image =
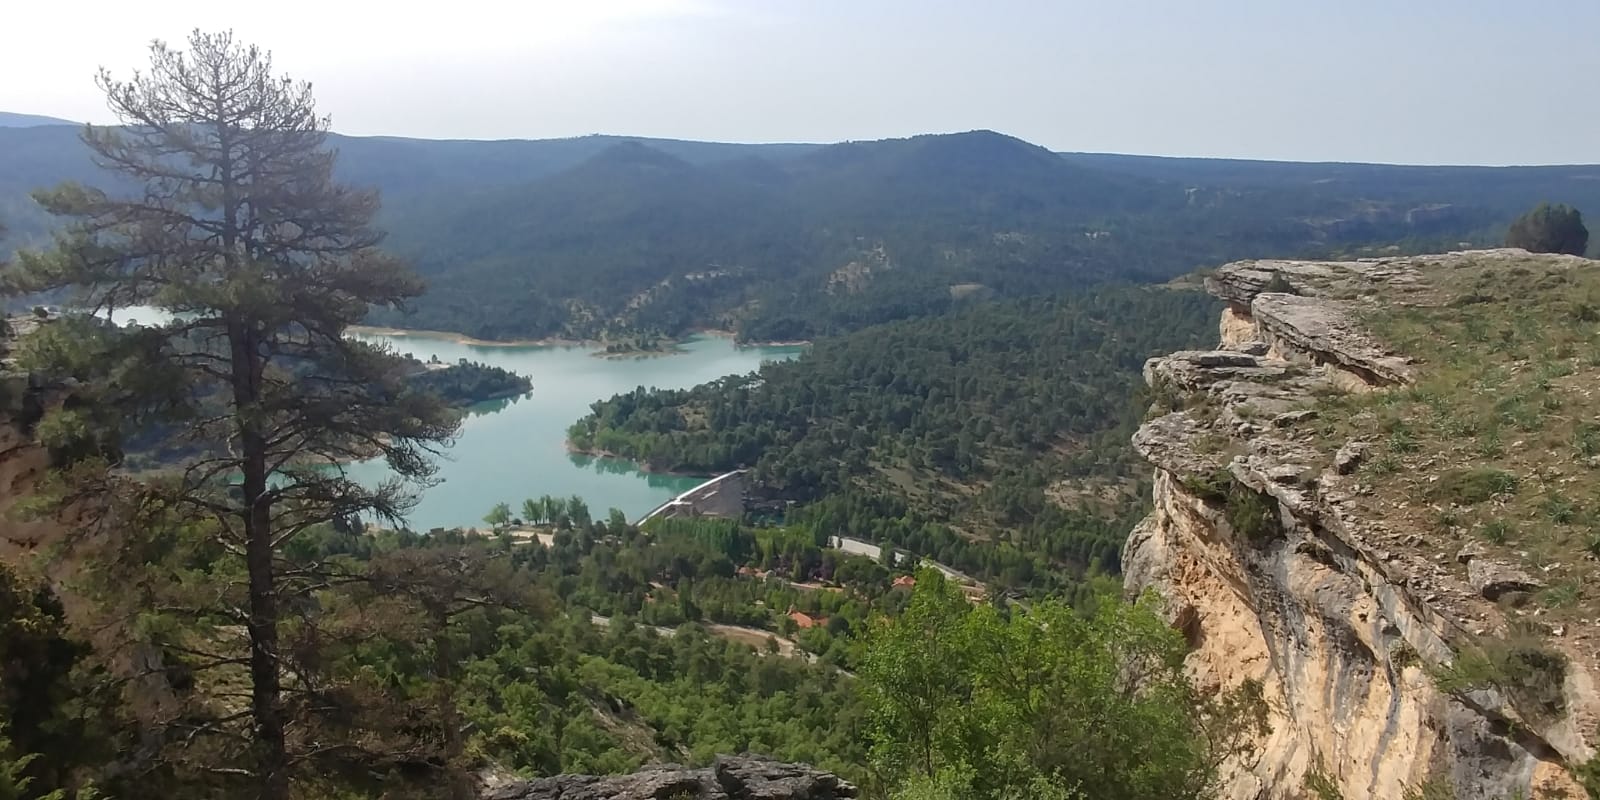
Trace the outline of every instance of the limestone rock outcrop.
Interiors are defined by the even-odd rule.
[[[1330,444],[1316,432],[1318,399],[1345,393],[1393,390],[1415,381],[1423,366],[1365,333],[1359,310],[1379,292],[1391,303],[1444,304],[1426,278],[1430,271],[1501,254],[1483,252],[1345,262],[1255,261],[1226,265],[1207,280],[1208,291],[1225,301],[1219,350],[1181,352],[1149,361],[1144,370],[1161,404],[1134,437],[1135,448],[1155,469],[1153,512],[1134,529],[1122,555],[1129,592],[1155,591],[1192,646],[1189,671],[1204,687],[1231,688],[1246,680],[1260,680],[1273,710],[1272,731],[1251,760],[1227,764],[1225,797],[1243,800],[1314,797],[1306,787],[1310,774],[1330,782],[1344,800],[1388,800],[1443,776],[1459,799],[1585,797],[1569,770],[1595,756],[1600,703],[1594,687],[1595,649],[1559,640],[1569,664],[1561,719],[1529,719],[1497,692],[1447,690],[1435,676],[1480,634],[1504,628],[1506,611],[1490,599],[1538,585],[1520,568],[1481,558],[1465,558],[1470,576],[1453,557],[1435,558],[1414,545],[1425,532],[1400,525],[1371,501],[1368,442],[1353,438]],[[1227,480],[1257,492],[1273,511],[1271,530],[1236,530],[1219,483]]]
[[[653,765],[628,775],[612,776],[563,775],[526,781],[517,781],[485,791],[479,795],[484,800],[840,800],[857,797],[856,787],[832,774],[803,765],[785,763],[757,756],[720,756],[711,767],[693,769],[675,765]]]

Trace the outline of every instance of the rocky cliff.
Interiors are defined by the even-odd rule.
[[[1585,797],[1584,775],[1593,775],[1600,698],[1595,691],[1600,540],[1600,427],[1595,427],[1600,354],[1600,263],[1502,250],[1351,262],[1253,261],[1226,265],[1207,280],[1207,290],[1226,301],[1218,350],[1176,353],[1147,363],[1146,377],[1160,399],[1134,445],[1155,468],[1154,510],[1133,532],[1122,557],[1130,591],[1156,591],[1193,647],[1188,666],[1202,684],[1226,689],[1251,678],[1262,682],[1273,709],[1273,731],[1250,762],[1227,765],[1227,798],[1399,798],[1425,790],[1429,798]]]

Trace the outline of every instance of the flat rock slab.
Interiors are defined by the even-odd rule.
[[[1284,294],[1260,294],[1252,300],[1251,311],[1259,327],[1276,339],[1287,343],[1294,349],[1311,353],[1318,357],[1355,371],[1371,383],[1400,384],[1410,383],[1414,378],[1414,370],[1406,358],[1394,355],[1373,339],[1342,305],[1323,299]]]

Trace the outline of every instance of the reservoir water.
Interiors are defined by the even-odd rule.
[[[482,517],[499,501],[518,509],[523,499],[545,495],[582,497],[598,519],[611,507],[619,508],[632,520],[704,480],[700,477],[650,474],[638,470],[631,462],[571,454],[565,447],[566,428],[588,411],[591,403],[637,387],[686,388],[727,375],[751,372],[765,361],[791,359],[803,351],[802,347],[739,347],[724,337],[695,337],[682,344],[680,354],[640,358],[597,358],[589,348],[556,346],[486,346],[427,336],[361,334],[361,338],[389,343],[395,350],[426,361],[433,356],[448,364],[464,358],[508,369],[529,376],[535,385],[530,395],[476,405],[464,422],[459,439],[439,462],[441,483],[426,490],[407,521],[414,530],[425,531],[435,527],[482,526]],[[382,463],[368,462],[350,467],[356,480],[378,481],[388,473]]]

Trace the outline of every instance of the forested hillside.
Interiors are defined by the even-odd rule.
[[[1591,209],[1600,207],[1600,186],[1591,167],[1484,168],[1282,163],[1054,153],[999,134],[979,132],[828,145],[742,145],[600,136],[540,141],[433,141],[384,137],[329,137],[340,152],[339,178],[383,191],[391,247],[414,262],[430,287],[407,314],[381,314],[374,321],[502,339],[644,331],[674,336],[702,326],[729,328],[754,341],[808,338],[949,309],[973,298],[1048,294],[1103,279],[1161,280],[1205,265],[1248,256],[1325,254],[1398,244],[1410,250],[1497,241],[1515,211],[1547,198]],[[113,186],[93,167],[73,125],[0,129],[0,209],[17,245],[39,245],[50,221],[26,198],[30,190],[68,179]]]
[[[592,336],[615,326],[678,333],[701,325],[735,329],[748,340],[792,340],[848,331],[870,324],[943,311],[972,297],[1042,295],[1105,280],[1162,280],[1203,265],[1259,253],[1295,254],[1420,239],[1451,242],[1488,234],[1500,220],[1485,209],[1418,205],[1312,186],[1212,187],[1087,166],[995,132],[974,132],[896,140],[844,143],[778,158],[732,160],[698,165],[641,144],[618,144],[568,171],[529,185],[504,185],[400,230],[394,245],[412,254],[435,288],[410,315],[386,318],[392,324],[465,331],[493,339],[554,334]]]
[[[570,430],[574,446],[632,457],[654,468],[714,472],[749,466],[760,492],[779,509],[789,500],[802,504],[788,513],[828,534],[849,534],[891,542],[1013,585],[1067,585],[1081,568],[1115,569],[1120,539],[1133,509],[1139,472],[1126,440],[1149,404],[1136,400],[1143,361],[1155,354],[1197,345],[1212,336],[1215,303],[1200,293],[1145,289],[1105,289],[1049,299],[987,304],[954,315],[898,322],[824,340],[797,361],[769,364],[753,376],[733,376],[685,391],[637,390],[600,403]]]

